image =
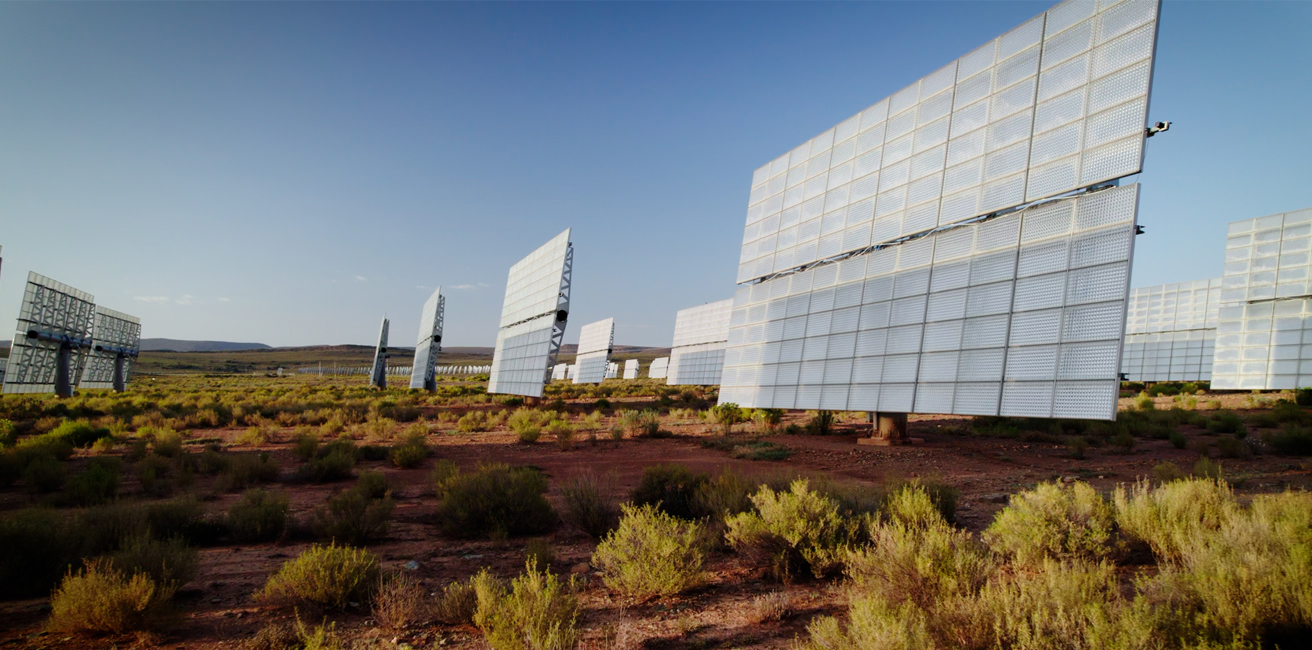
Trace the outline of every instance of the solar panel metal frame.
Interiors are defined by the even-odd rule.
[[[867,251],[874,246],[1141,172],[1157,37],[1160,0],[1123,0],[1098,4],[1085,0],[1067,0],[795,148],[754,172],[737,279],[741,283],[799,269],[816,262]]]
[[[667,372],[667,385],[718,385],[721,381],[725,351],[727,345],[734,300],[731,298],[681,310],[676,315],[675,330]]]
[[[421,389],[432,392],[436,390],[436,364],[441,345],[444,323],[445,298],[442,294],[442,290],[439,285],[425,302],[422,311],[409,388],[414,389]]]
[[[388,341],[389,321],[385,316],[381,322],[378,340],[370,372],[370,386],[382,389],[387,388],[387,377]]]
[[[93,295],[30,271],[7,366],[3,388],[3,393],[54,393],[69,397],[81,376],[86,355],[92,345],[92,333],[95,311]]]
[[[488,393],[541,397],[546,384],[550,379],[563,337],[567,321],[572,283],[573,248],[569,238],[571,230],[567,229],[511,267],[498,337],[490,374]]]
[[[139,356],[141,324],[139,318],[101,306],[97,306],[93,326],[93,344],[88,353],[78,387],[89,389],[109,389],[121,392],[125,390],[134,360]]]
[[[745,407],[1114,419],[1139,187],[1133,184],[1045,202],[1022,210],[945,229],[840,262],[738,288],[719,400]]]
[[[1233,222],[1229,225],[1211,387],[1217,389],[1276,390],[1312,386],[1312,284],[1307,277],[1312,268],[1312,207],[1293,211]]]
[[[574,384],[593,383],[600,383],[605,379],[609,369],[609,359],[613,349],[614,329],[614,317],[584,325],[580,330],[580,338],[576,356],[577,368],[573,378]]]

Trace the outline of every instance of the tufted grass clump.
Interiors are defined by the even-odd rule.
[[[993,549],[1013,557],[1018,564],[1031,567],[1040,566],[1045,559],[1064,560],[1077,559],[1100,560],[1114,553],[1115,515],[1110,505],[1087,483],[1077,482],[1066,485],[1044,482],[1033,489],[1012,495],[1009,505],[996,515],[994,523],[984,532],[984,539]]]
[[[680,520],[661,511],[652,505],[636,506],[625,504],[617,528],[603,539],[594,552],[591,563],[599,568],[608,587],[626,596],[640,600],[674,595],[700,584],[703,579],[704,552],[699,548],[700,524]]]
[[[577,623],[579,605],[573,581],[564,582],[548,571],[539,571],[533,562],[528,561],[524,572],[508,585],[492,577],[485,570],[473,579],[477,600],[477,607],[472,621],[484,632],[486,642],[495,650],[572,650],[579,642]]]
[[[313,546],[282,566],[256,594],[258,599],[281,604],[310,604],[338,609],[343,608],[350,602],[366,600],[376,587],[380,575],[378,561],[369,550],[334,545]]]

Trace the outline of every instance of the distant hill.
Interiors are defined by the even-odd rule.
[[[163,338],[143,338],[140,343],[142,351],[204,352],[217,352],[272,349],[270,345],[259,343],[252,343],[213,341],[201,341],[179,340]]]

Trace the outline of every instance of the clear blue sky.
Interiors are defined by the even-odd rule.
[[[27,272],[32,269],[95,294],[100,304],[141,316],[147,337],[257,341],[278,345],[370,343],[384,311],[392,317],[393,345],[413,345],[421,303],[438,283],[448,289],[446,345],[492,345],[509,265],[566,227],[573,227],[576,253],[574,306],[567,341],[586,323],[613,315],[619,344],[670,345],[675,310],[731,296],[751,175],[756,167],[1050,6],[1048,2],[483,4],[0,3],[0,327],[8,339]],[[1137,244],[1133,283],[1142,285],[1219,276],[1225,222],[1312,205],[1312,3],[1167,2],[1163,8],[1151,120],[1172,119],[1172,131],[1149,142],[1140,219],[1149,231]]]

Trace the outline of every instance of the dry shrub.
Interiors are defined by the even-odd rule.
[[[606,486],[593,474],[583,474],[565,484],[561,489],[561,496],[565,505],[564,520],[595,539],[600,539],[616,527],[619,517],[619,506],[607,493]]]
[[[852,538],[852,528],[840,513],[839,503],[824,494],[811,490],[806,479],[798,479],[791,484],[789,491],[777,492],[765,485],[750,498],[755,510],[728,517],[726,540],[737,551],[747,557],[749,562],[765,569],[777,579],[787,583],[809,573],[818,579],[841,567],[841,549]]]
[[[427,615],[424,588],[410,576],[403,574],[393,574],[382,578],[375,593],[371,612],[382,628],[393,631],[402,630],[409,626],[421,622]]]
[[[239,491],[258,484],[275,482],[278,478],[279,468],[268,452],[261,452],[257,454],[235,454],[230,456],[226,465],[219,475],[216,486],[219,490],[226,492]]]
[[[437,597],[434,609],[434,617],[439,621],[448,625],[474,625],[474,617],[478,607],[478,596],[474,583],[474,579],[464,582],[453,582],[446,586]]]
[[[708,475],[704,473],[696,473],[681,465],[669,464],[658,464],[645,467],[641,478],[631,495],[632,502],[636,505],[653,505],[673,516],[690,520],[699,517],[695,508],[697,494],[700,488],[708,479]]]
[[[379,575],[378,561],[368,550],[333,545],[325,546],[314,545],[295,558],[283,564],[277,573],[270,577],[262,589],[256,594],[258,599],[281,603],[306,603],[327,607],[344,608],[350,601],[365,601],[377,584]]]
[[[351,545],[363,545],[386,534],[394,502],[386,493],[380,497],[372,496],[366,483],[333,495],[325,505],[315,510],[313,528],[322,538]]]
[[[445,479],[439,488],[446,494],[437,510],[437,522],[444,534],[453,537],[514,537],[544,533],[556,524],[556,514],[544,496],[547,487],[546,478],[537,469],[525,467],[512,468],[502,464],[488,464],[469,474],[457,474]]]
[[[108,562],[93,560],[88,562],[82,571],[68,574],[52,595],[50,625],[53,630],[68,632],[92,632],[117,634],[126,632],[148,630],[161,624],[169,612],[169,604],[174,587],[156,584],[146,573],[137,573],[130,576],[112,567]]]
[[[641,600],[662,596],[671,596],[697,585],[703,580],[704,553],[698,546],[701,525],[679,520],[651,506],[632,506],[625,503],[617,529],[605,537],[597,547],[591,561],[602,573],[607,586],[627,596]]]
[[[320,435],[307,427],[298,427],[292,438],[294,452],[301,462],[308,462],[316,456],[320,443]]]
[[[457,430],[464,432],[477,432],[488,431],[494,426],[488,413],[484,411],[469,411],[459,418],[457,422]]]
[[[1183,559],[1183,552],[1192,539],[1200,534],[1211,534],[1221,529],[1237,515],[1238,509],[1229,486],[1221,481],[1193,479],[1171,482],[1154,488],[1148,481],[1142,481],[1128,489],[1119,486],[1113,496],[1117,522],[1124,534],[1148,544],[1159,561],[1177,562]]]
[[[1065,486],[1057,483],[1040,483],[1035,489],[1012,495],[1008,506],[998,513],[993,524],[984,532],[984,539],[993,549],[1014,557],[1017,563],[1027,566],[1038,566],[1047,558],[1059,560],[1076,559],[1099,560],[1107,557],[1116,550],[1113,541],[1115,518],[1112,508],[1094,489],[1084,482],[1076,482]]]
[[[776,622],[784,620],[796,613],[792,596],[783,591],[776,591],[756,597],[750,603],[751,619],[757,623]]]
[[[198,566],[198,556],[195,550],[188,547],[182,539],[176,537],[164,540],[154,539],[145,534],[139,534],[124,541],[119,550],[109,557],[113,567],[125,575],[146,574],[155,584],[171,588],[177,588],[186,584],[195,576]]]
[[[531,562],[526,564],[525,572],[511,582],[509,587],[484,572],[473,578],[478,604],[473,622],[484,632],[487,643],[495,650],[571,650],[577,646],[579,637],[576,626],[579,609],[573,581],[564,584],[551,572],[539,571]]]

